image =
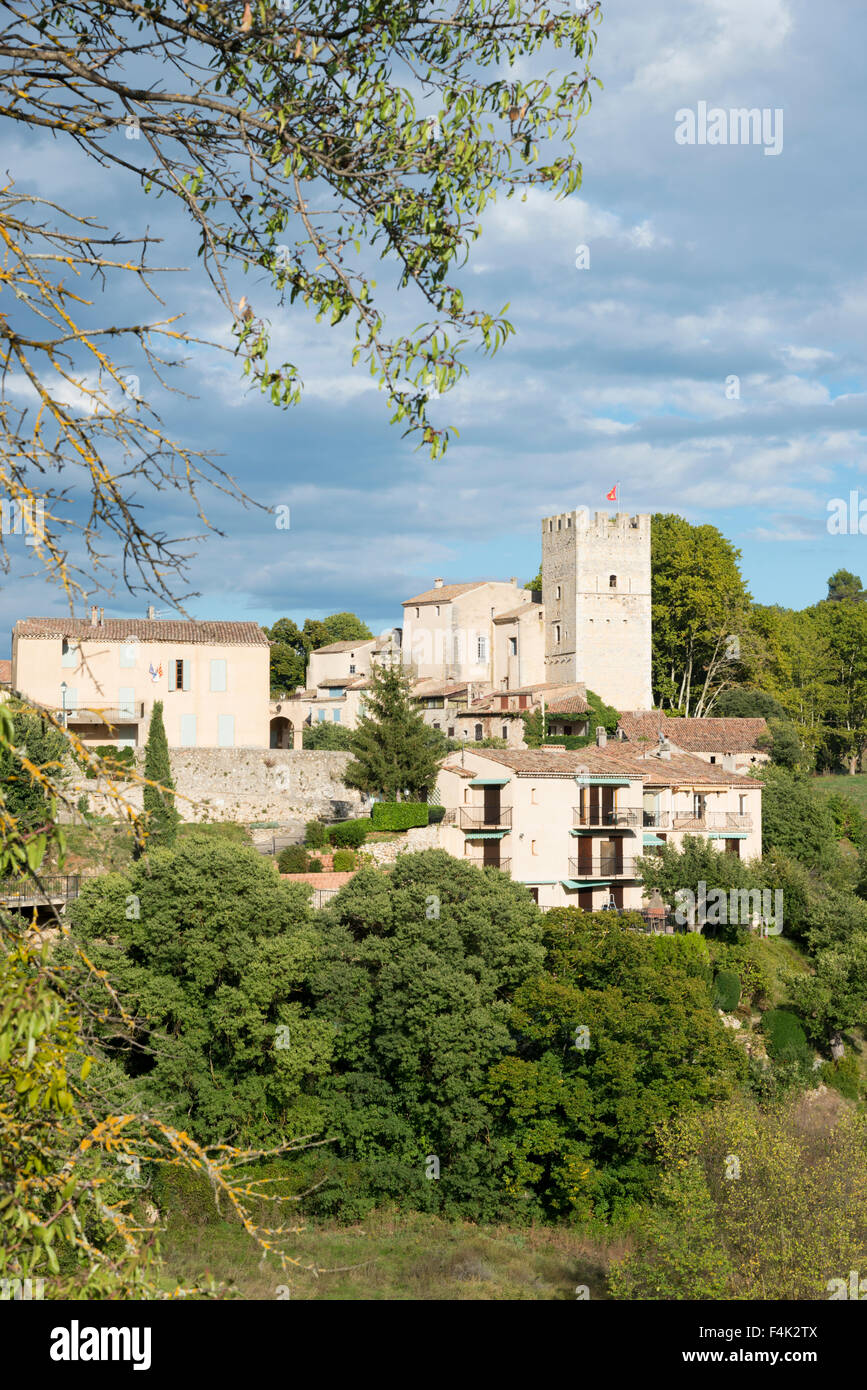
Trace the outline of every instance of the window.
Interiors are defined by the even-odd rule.
[[[483,662],[487,660],[487,640],[485,636],[479,635],[477,638],[477,660]]]
[[[532,900],[538,905],[539,901],[539,891],[538,887],[530,887],[529,891],[531,895]]]
[[[509,645],[510,655],[515,656],[517,655],[517,637],[509,637]]]
[[[335,709],[333,713],[333,723],[341,723],[341,711],[336,709]]]
[[[212,659],[210,662],[210,691],[215,693],[226,692],[227,688],[227,663],[225,659]]]
[[[356,673],[356,668],[355,664],[350,664],[349,671],[352,676]]]
[[[508,740],[508,725],[502,725],[501,735],[504,740]]]
[[[531,843],[531,855],[535,856],[537,853],[536,844],[536,840],[532,838]]]
[[[67,713],[76,711],[78,703],[78,694],[76,688],[68,687],[65,693],[65,706]],[[61,708],[64,703],[61,699]]]
[[[474,737],[475,741],[480,741],[483,737],[483,726],[480,724],[476,724],[475,727]]]
[[[440,605],[435,605],[435,613],[438,618],[440,615]]]
[[[455,734],[455,726],[448,726],[448,737],[453,738]]]
[[[564,724],[563,729],[563,734],[568,736],[572,734],[573,730],[573,726],[570,724]]]
[[[433,728],[437,730],[440,730],[441,726],[439,722],[434,722],[433,724]]]
[[[561,585],[557,584],[555,587],[555,598],[560,601],[561,598]]]
[[[233,714],[222,713],[218,715],[218,747],[234,747],[235,743],[235,718]]]
[[[617,582],[616,575],[609,575],[609,588],[614,589],[617,587]]]
[[[363,717],[365,715],[366,707],[365,702],[360,699],[358,709],[359,717]]]
[[[182,714],[180,720],[180,746],[185,747],[195,747],[197,742],[196,721],[196,716],[193,714]]]
[[[562,529],[562,520],[558,517],[557,523],[557,527],[558,531]]]
[[[128,719],[135,717],[135,691],[133,687],[120,687],[119,691],[118,712],[120,717]]]
[[[716,759],[715,755],[711,755],[709,760],[711,764],[715,764],[716,763]]]
[[[561,640],[561,628],[560,624],[554,624],[554,636],[555,644],[560,644]]]
[[[420,608],[416,606],[415,611],[415,617],[419,619],[420,613]]]
[[[78,652],[77,645],[68,641],[67,639],[63,639],[62,648],[62,667],[67,668],[75,668],[77,664]]]
[[[137,639],[133,638],[123,642],[120,648],[120,667],[123,669],[130,669],[134,668],[136,664],[137,644]]]
[[[318,722],[325,722],[325,710],[321,709],[317,711],[317,718]]]
[[[342,698],[345,689],[341,686],[329,687],[329,698]]]
[[[179,690],[190,691],[190,661],[181,659],[172,659],[168,664],[168,688],[170,692]]]

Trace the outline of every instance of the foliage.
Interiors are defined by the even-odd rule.
[[[62,783],[63,760],[70,748],[64,733],[36,710],[10,702],[11,708],[7,707],[7,716],[11,715],[11,727],[0,745],[0,806],[7,815],[14,817],[22,831],[33,832],[45,825],[51,815],[53,798],[45,784],[46,777]],[[41,777],[35,770],[39,768],[44,770]]]
[[[730,970],[724,970],[717,973],[714,981],[713,994],[713,1005],[724,1012],[729,1013],[736,1009],[740,1001],[741,993],[741,983],[737,974]]]
[[[332,862],[332,867],[334,871],[339,872],[354,870],[357,862],[355,853],[352,849],[346,848],[336,849],[333,855]]]
[[[742,718],[760,718],[785,720],[788,716],[786,710],[778,699],[764,691],[736,686],[721,691],[714,701],[713,713],[715,717]]]
[[[428,823],[433,824],[437,824],[442,822],[444,818],[446,807],[428,802]]]
[[[310,871],[310,857],[302,845],[289,845],[282,849],[278,857],[278,871],[282,874],[304,873]]]
[[[352,731],[343,724],[324,720],[315,722],[309,725],[305,724],[302,730],[302,747],[307,750],[327,750],[346,751],[350,750],[352,742]]]
[[[609,1282],[613,1297],[628,1300],[795,1300],[828,1299],[833,1278],[848,1281],[850,1269],[863,1268],[867,1257],[867,1118],[847,1112],[835,1123],[817,1130],[803,1120],[797,1103],[764,1111],[742,1099],[733,1099],[728,1105],[677,1118],[667,1125],[660,1141],[665,1166],[656,1200],[635,1226],[633,1250],[616,1265]]]
[[[853,1101],[857,1101],[861,1093],[861,1079],[860,1070],[857,1059],[851,1054],[835,1061],[823,1063],[820,1073],[823,1081],[846,1098]]]
[[[652,1192],[655,1181],[654,1127],[677,1112],[716,1103],[728,1095],[746,1067],[712,1007],[704,977],[708,949],[700,937],[689,950],[665,948],[631,928],[628,915],[611,924],[607,913],[586,914],[572,907],[546,913],[547,970],[524,983],[515,994],[512,1023],[520,1048],[492,1066],[488,1092],[504,1132],[507,1188],[514,1193],[530,1190],[538,1209],[550,1217],[571,1214],[586,1217],[616,1212]]]
[[[811,1037],[820,1045],[837,1040],[846,1029],[867,1027],[867,933],[857,932],[846,941],[819,950],[814,959],[814,973],[807,975],[799,974],[785,977],[793,1004],[799,1008]]]
[[[834,857],[837,849],[834,822],[826,801],[816,794],[815,784],[808,778],[783,768],[764,765],[758,775],[763,785],[762,804],[762,835],[763,851],[773,848],[793,856],[807,866],[821,866]]]
[[[715,939],[708,942],[711,958],[720,974],[731,974],[738,982],[739,996],[748,1002],[769,996],[771,988],[771,981],[762,952],[762,940],[750,934],[736,943]],[[732,1008],[738,1006],[736,1001]]]
[[[305,845],[314,848],[323,848],[328,842],[328,826],[320,820],[311,820],[306,823],[305,830]]]
[[[523,587],[534,593],[541,594],[543,586],[542,579],[542,570],[541,563],[536,576],[526,582]]]
[[[807,1043],[807,1039],[800,1021],[796,1015],[787,1009],[773,1009],[763,1014],[761,1027],[766,1037],[768,1054],[779,1062],[812,1062],[812,1052]]]
[[[362,845],[371,829],[371,820],[367,816],[335,823],[329,827],[328,834],[329,842],[337,847],[356,849]]]
[[[427,825],[429,820],[429,809],[426,803],[408,802],[396,802],[376,801],[371,810],[371,821],[374,829],[381,830],[401,831],[409,828]]]
[[[86,767],[85,774],[88,778],[95,778],[99,775],[122,775],[124,771],[135,767],[135,750],[129,746],[123,747],[118,747],[114,745],[99,745],[90,750],[93,757],[99,759],[101,766],[97,767],[91,764]]]
[[[163,702],[158,700],[153,704],[145,753],[144,775],[147,781],[143,789],[143,807],[147,822],[148,841],[149,847],[159,846],[170,847],[176,840],[180,817],[174,802],[174,783],[172,779],[167,738],[163,721]]]
[[[542,963],[540,916],[526,889],[499,872],[480,870],[438,850],[399,857],[390,875],[364,867],[316,917],[321,947],[313,981],[317,1017],[327,1021],[335,1039],[332,1071],[323,1093],[329,1110],[329,1133],[339,1133],[338,1155],[330,1178],[314,1199],[322,1210],[358,1216],[381,1200],[394,1200],[404,1209],[453,1211],[476,1221],[500,1212],[508,1202],[498,1178],[496,1155],[491,1146],[492,1110],[482,1097],[488,1067],[512,1047],[509,1026],[512,991]],[[427,1176],[430,1156],[438,1158],[440,1177]]]
[[[323,1114],[315,1093],[327,1066],[331,1038],[327,1025],[306,1018],[305,985],[316,949],[306,889],[281,880],[272,865],[250,848],[190,834],[175,850],[157,849],[123,875],[111,874],[88,880],[69,911],[73,936],[98,968],[106,970],[136,1024],[132,1037],[104,1029],[105,1041],[114,1043],[146,1106],[172,1117],[201,1142],[243,1138],[279,1142],[285,1133],[303,1134],[320,1128]]]
[[[374,635],[368,626],[355,614],[346,610],[329,615],[324,620],[306,618],[302,632],[302,639],[307,653],[337,642],[356,641],[362,642],[371,640]]]
[[[441,756],[432,745],[424,718],[411,701],[411,682],[408,670],[396,664],[374,668],[365,695],[365,711],[351,737],[352,758],[343,774],[346,785],[392,800],[407,796],[417,800],[424,799],[435,782]]]
[[[860,577],[845,569],[840,569],[828,578],[827,602],[864,602],[866,595],[863,589]]]
[[[796,727],[790,720],[768,719],[768,732],[759,736],[757,746],[770,753],[772,764],[796,771],[801,763],[803,754],[801,740]]]

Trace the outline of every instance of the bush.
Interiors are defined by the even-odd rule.
[[[88,751],[98,758],[110,764],[116,765],[118,769],[135,767],[135,753],[133,748],[127,746],[120,748],[110,745],[100,745]],[[89,764],[86,769],[86,777],[94,780],[98,774]],[[110,766],[106,771],[113,771]]]
[[[401,831],[409,828],[427,825],[429,820],[429,808],[425,803],[415,802],[383,802],[374,803],[371,814],[371,820],[374,828],[380,830]]]
[[[322,822],[318,820],[314,820],[306,822],[305,833],[305,845],[309,847],[318,848],[324,847],[328,842],[328,827]]]
[[[736,1009],[741,997],[741,985],[739,977],[734,971],[724,970],[717,974],[714,981],[713,1002],[715,1007],[729,1013]]]
[[[762,1020],[762,1029],[767,1038],[767,1051],[774,1060],[782,1062],[812,1062],[813,1053],[808,1045],[805,1033],[798,1017],[786,1009],[776,1009],[766,1012]]]
[[[336,873],[356,869],[356,856],[354,850],[347,848],[335,850],[333,857],[333,868]]]
[[[339,822],[329,828],[329,842],[336,847],[357,848],[364,843],[365,838],[371,827],[371,822],[367,817]]]
[[[308,859],[308,864],[307,871],[315,873],[322,872],[323,868],[322,860],[319,856],[311,855]]]
[[[301,873],[310,871],[310,859],[304,847],[300,845],[292,845],[284,848],[280,853],[278,859],[278,868],[280,873]]]
[[[428,824],[438,824],[444,819],[446,807],[439,805],[432,805],[428,804]]]
[[[837,1090],[844,1098],[857,1101],[860,1093],[860,1072],[857,1059],[850,1055],[836,1061],[824,1064],[821,1069],[821,1076],[827,1085]]]

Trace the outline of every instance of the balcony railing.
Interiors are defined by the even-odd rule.
[[[643,813],[643,819],[642,823],[645,828],[652,828],[667,829],[670,824],[670,813],[661,811],[655,812],[645,810]]]
[[[459,823],[461,829],[511,828],[512,807],[501,807],[494,813],[480,807],[459,807],[460,818]]]
[[[34,879],[10,879],[0,880],[0,903],[7,907],[18,908],[63,903],[78,896],[81,882],[81,875],[47,875],[38,881]]]
[[[569,874],[572,879],[609,878],[630,878],[635,877],[634,863],[633,859],[619,859],[614,856],[600,856],[589,860],[569,859]]]
[[[495,868],[507,874],[510,874],[510,858],[501,858],[497,860],[486,859],[482,856],[464,856],[464,861],[472,864],[478,868]]]
[[[574,806],[574,825],[582,827],[594,826],[603,828],[632,827],[639,827],[642,823],[642,813],[639,809],[603,810],[584,809]]]
[[[101,725],[108,724],[136,723],[144,719],[144,702],[135,702],[108,707],[90,707],[66,708],[65,715],[68,723]],[[61,709],[54,709],[54,714],[61,722],[65,711]]]
[[[703,817],[692,814],[676,814],[673,818],[673,829],[678,830],[697,830],[706,831],[737,830],[750,831],[752,827],[752,815],[748,813],[720,812],[706,812]]]

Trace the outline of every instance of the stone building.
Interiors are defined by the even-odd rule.
[[[595,513],[592,519],[584,507],[542,520],[542,562],[546,680],[582,683],[616,709],[651,709],[651,614],[650,515]]]
[[[762,741],[769,735],[766,719],[760,717],[748,718],[705,717],[699,718],[669,717],[660,710],[622,712],[618,725],[618,736],[631,743],[651,748],[666,740],[673,750],[689,753],[731,771],[741,772],[769,761],[770,756]]]
[[[433,587],[403,602],[403,662],[418,680],[435,679],[444,683],[471,682],[489,689],[499,683],[495,673],[495,651],[497,647],[497,618],[507,617],[514,627],[502,638],[506,651],[511,647],[510,637],[514,640],[515,658],[510,669],[508,661],[498,680],[517,674],[519,661],[523,661],[522,678],[525,683],[545,679],[541,666],[541,648],[537,667],[532,665],[532,638],[526,658],[519,645],[519,619],[515,617],[515,610],[533,606],[531,592],[519,586],[515,577],[508,581],[473,581],[446,585],[439,577]],[[538,612],[532,621],[538,624]]]

